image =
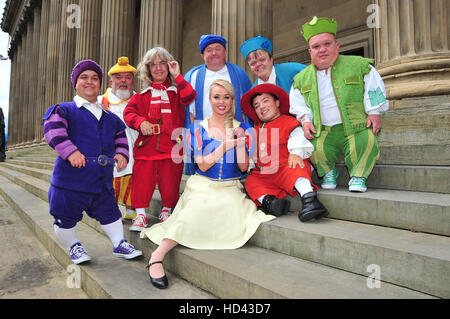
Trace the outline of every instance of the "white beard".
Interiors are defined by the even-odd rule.
[[[130,91],[128,90],[122,90],[118,89],[114,94],[115,96],[122,100],[126,100],[130,99],[131,95]]]

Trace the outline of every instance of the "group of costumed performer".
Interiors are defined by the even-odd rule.
[[[124,111],[124,118],[127,125],[140,132],[134,144],[133,184],[138,186],[132,187],[131,200],[133,206],[136,210],[137,216],[133,223],[133,230],[140,231],[149,224],[144,211],[150,204],[156,185],[161,195],[162,203],[162,210],[159,216],[160,222],[169,217],[179,198],[179,187],[183,171],[183,139],[182,130],[184,121],[185,107],[195,99],[196,93],[191,86],[180,73],[180,68],[178,63],[168,51],[161,47],[155,47],[147,52],[138,66],[141,79],[146,88],[132,97]]]
[[[192,122],[199,122],[213,115],[209,97],[209,89],[214,80],[221,79],[226,80],[232,83],[236,98],[235,101],[235,113],[234,118],[240,122],[248,122],[248,119],[241,110],[240,99],[252,86],[251,82],[245,70],[233,63],[227,62],[226,58],[227,50],[226,52],[227,42],[223,36],[207,34],[202,36],[199,41],[200,53],[205,63],[195,67],[188,71],[185,76],[186,80],[194,87],[197,94],[196,99],[189,106],[186,111],[185,120],[185,126],[187,129]],[[187,156],[185,159],[185,174],[190,175],[195,174],[197,168],[192,157]]]
[[[128,259],[142,255],[142,251],[136,250],[124,238],[122,215],[116,203],[112,184],[113,180],[113,169],[116,162],[118,170],[125,168],[128,160],[128,145],[125,130],[125,124],[115,115],[106,109],[97,101],[103,76],[103,70],[97,63],[91,60],[82,60],[74,67],[71,77],[76,94],[73,101],[56,104],[50,107],[46,112],[43,119],[45,141],[58,153],[50,182],[49,197],[50,214],[54,217],[54,228],[57,239],[69,250],[69,255],[75,264],[86,262],[91,259],[83,245],[77,240],[76,227],[78,222],[82,220],[83,212],[100,222],[102,230],[107,234],[113,244],[113,255]]]
[[[104,95],[99,97],[99,102],[103,105],[110,111],[119,117],[124,123],[123,112],[131,97],[135,94],[134,90],[135,84],[135,78],[137,71],[134,67],[130,65],[128,57],[120,57],[117,63],[109,70],[108,75],[110,78],[110,88],[107,89]],[[131,202],[132,174],[134,162],[133,153],[133,147],[139,132],[127,126],[126,129],[126,135],[129,148],[129,160],[126,168],[119,171],[115,165],[114,170],[114,180],[113,185],[115,192],[116,202],[123,203],[126,207],[126,212],[124,218],[134,220],[136,215]]]
[[[344,56],[339,53],[340,43],[336,41],[337,23],[334,19],[314,17],[311,21],[303,25],[302,33],[309,46],[312,63],[295,77],[290,95],[290,113],[294,114],[302,124],[305,136],[310,139],[315,148],[311,159],[317,170],[319,177],[323,177],[322,189],[336,189],[338,172],[334,165],[343,157],[351,178],[349,182],[349,191],[358,192],[363,192],[367,191],[366,181],[377,161],[380,155],[376,136],[381,129],[381,113],[389,110],[389,102],[386,98],[385,86],[381,77],[374,67],[370,65],[374,60],[356,56]]]

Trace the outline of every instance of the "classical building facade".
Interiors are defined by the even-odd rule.
[[[246,68],[245,62],[239,52],[239,47],[246,39],[261,34],[273,40],[275,62],[291,61],[309,63],[307,44],[299,33],[301,26],[315,15],[336,18],[339,26],[337,36],[344,54],[354,54],[374,58],[376,67],[384,78],[392,108],[384,118],[384,129],[380,136],[382,148],[381,164],[449,165],[450,89],[450,0],[258,0],[7,0],[1,24],[2,30],[10,34],[9,57],[12,61],[10,93],[9,136],[9,148],[25,147],[42,143],[43,135],[40,120],[46,108],[55,103],[72,99],[73,92],[70,81],[70,72],[77,61],[88,58],[98,61],[106,71],[114,64],[119,56],[128,56],[133,65],[137,65],[145,52],[156,45],[166,47],[181,64],[183,72],[202,62],[197,42],[202,34],[212,33],[224,36],[228,41],[228,60]],[[102,88],[106,90],[106,80]]]

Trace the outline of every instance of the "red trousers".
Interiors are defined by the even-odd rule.
[[[311,176],[311,166],[309,160],[304,160],[305,167],[301,168],[297,165],[295,169],[289,168],[288,165],[280,166],[277,172],[272,174],[267,174],[256,169],[252,170],[245,180],[245,188],[247,193],[257,206],[261,206],[261,203],[257,199],[264,195],[273,195],[277,198],[284,198],[288,194],[292,196],[296,196],[295,184],[298,178],[303,177],[310,180],[313,189],[317,190],[317,186],[312,183]]]
[[[133,170],[133,185],[131,193],[131,201],[134,208],[148,208],[157,184],[162,200],[162,207],[174,208],[179,198],[179,188],[182,176],[184,164],[183,162],[177,164],[172,161],[172,159],[156,160],[143,160],[135,159]]]

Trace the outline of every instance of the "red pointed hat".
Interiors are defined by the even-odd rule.
[[[289,96],[284,89],[273,84],[265,83],[267,84],[261,84],[254,87],[242,96],[241,101],[241,107],[244,112],[249,118],[255,122],[255,124],[260,122],[253,107],[251,103],[252,98],[257,94],[268,93],[273,95],[277,97],[280,102],[280,113],[283,114],[289,115],[290,104],[289,103]]]

